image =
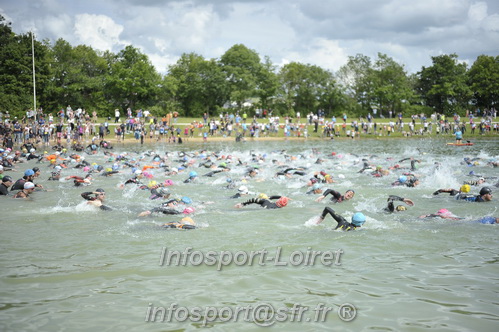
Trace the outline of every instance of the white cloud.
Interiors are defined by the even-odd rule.
[[[284,65],[291,62],[300,62],[300,63],[316,65],[323,68],[323,69],[335,71],[347,62],[348,56],[343,48],[339,46],[338,41],[333,41],[322,38],[318,38],[311,41],[301,52],[295,51],[289,53],[284,56],[283,61],[278,65]]]
[[[120,40],[120,35],[124,29],[124,27],[114,22],[113,19],[107,16],[103,15],[80,14],[75,17],[74,31],[79,40],[83,44],[90,45],[94,48],[102,51],[113,50],[113,47],[127,44]]]
[[[0,11],[12,20],[14,32],[24,33],[34,27],[38,39],[48,38],[54,41],[61,37],[73,45],[84,43],[96,49],[117,52],[130,43],[146,54],[159,71],[165,73],[165,65],[179,58],[182,53],[196,53],[208,58],[218,58],[235,44],[242,44],[255,51],[262,57],[269,56],[274,63],[281,65],[291,61],[296,61],[318,65],[324,68],[335,70],[346,63],[347,57],[359,53],[375,58],[378,52],[386,54],[407,67],[410,72],[419,71],[422,66],[431,65],[431,56],[454,53],[464,60],[474,61],[479,54],[496,55],[499,42],[499,5],[497,1],[487,0],[420,0],[413,2],[398,0],[212,0],[192,0],[188,1],[170,0],[94,0],[78,1],[56,0],[18,0],[1,2]]]

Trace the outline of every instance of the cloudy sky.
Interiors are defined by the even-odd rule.
[[[145,53],[160,72],[165,73],[169,64],[174,64],[181,54],[194,52],[208,58],[218,58],[233,45],[242,44],[258,53],[260,57],[269,56],[274,64],[282,65],[293,61],[312,64],[334,71],[346,63],[348,56],[363,54],[374,59],[379,52],[386,54],[405,66],[408,72],[414,73],[431,64],[431,56],[456,53],[463,62],[473,63],[477,56],[483,54],[495,56],[499,55],[499,0],[248,0],[194,0],[182,1],[160,0],[1,0],[0,13],[10,22],[15,33],[23,33],[33,29],[38,40],[48,38],[53,42],[61,37],[73,45],[85,44],[99,50],[110,50],[116,53],[130,43]]]

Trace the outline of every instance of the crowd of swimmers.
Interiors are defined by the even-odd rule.
[[[41,174],[40,168],[48,168],[50,175],[48,180],[72,182],[75,187],[87,187],[99,182],[97,176],[109,177],[119,173],[131,176],[117,187],[123,189],[129,186],[135,186],[140,190],[148,191],[149,200],[160,201],[159,205],[139,213],[137,217],[144,217],[155,214],[164,215],[177,215],[176,219],[161,225],[165,228],[196,229],[196,224],[191,216],[196,212],[189,197],[174,197],[171,188],[173,181],[169,177],[163,182],[156,182],[153,177],[159,178],[161,173],[166,177],[181,174],[187,174],[182,182],[187,185],[194,184],[204,181],[199,177],[208,178],[225,176],[226,189],[237,189],[236,193],[226,198],[241,200],[233,206],[239,209],[251,205],[256,205],[266,209],[283,209],[293,200],[282,194],[251,193],[246,184],[265,180],[258,177],[261,171],[260,166],[268,165],[269,157],[249,151],[250,157],[245,159],[204,150],[187,153],[183,152],[167,152],[163,154],[152,151],[140,153],[114,153],[106,143],[99,144],[93,143],[85,148],[70,151],[64,148],[55,149],[53,153],[38,153],[34,145],[22,151],[13,151],[9,149],[0,149],[0,195],[21,199],[29,199],[35,191],[46,190],[37,180]],[[354,212],[350,222],[330,206],[354,199],[357,190],[349,189],[342,193],[332,187],[345,176],[339,175],[335,177],[328,170],[312,171],[312,166],[298,165],[302,160],[306,161],[315,160],[316,169],[321,168],[326,159],[342,158],[334,152],[328,156],[320,155],[319,151],[313,149],[311,155],[290,155],[284,150],[272,152],[280,157],[272,158],[271,167],[275,178],[287,181],[298,180],[306,189],[307,194],[316,196],[315,201],[320,202],[329,197],[329,202],[317,218],[317,224],[321,223],[329,214],[336,223],[335,229],[350,231],[363,226],[367,219],[363,212]],[[407,158],[394,162],[389,158],[390,165],[382,166],[371,163],[370,159],[358,157],[353,163],[352,167],[361,166],[359,173],[374,177],[395,177],[392,186],[415,187],[419,185],[421,175],[416,173],[421,159]],[[459,201],[476,202],[489,202],[493,200],[493,185],[483,185],[498,179],[494,177],[487,178],[476,174],[472,171],[468,174],[471,179],[465,180],[459,189],[445,188],[435,190],[433,196],[447,194]],[[100,187],[92,191],[81,192],[81,196],[88,204],[106,212],[114,209],[106,203],[106,191]],[[395,213],[406,211],[415,204],[411,199],[389,194],[384,212]],[[431,218],[436,217],[455,220],[461,219],[445,209],[441,209],[437,213],[421,216],[421,218]],[[491,215],[475,221],[481,223],[498,223],[499,219]],[[463,164],[472,167],[480,164],[481,160],[465,158]],[[243,169],[238,179],[231,170],[235,168]],[[485,165],[498,167],[497,161],[489,160]],[[16,179],[13,175],[23,168],[23,176]],[[472,187],[479,187],[478,194],[471,194]],[[105,158],[105,162],[99,164],[95,161]],[[34,163],[38,166],[32,167],[22,167]],[[438,169],[440,165],[436,163],[434,168]]]

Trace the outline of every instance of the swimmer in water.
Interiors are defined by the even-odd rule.
[[[163,198],[169,198],[170,194],[168,189],[163,187],[155,187],[150,190],[151,196],[148,198],[152,200]]]
[[[68,176],[64,179],[68,180],[73,179],[74,185],[77,186],[87,186],[92,184],[92,177],[91,173],[88,173],[85,177],[75,176]]]
[[[420,218],[434,218],[436,217],[444,219],[457,220],[461,220],[465,218],[456,217],[453,213],[446,209],[440,209],[436,214],[432,214],[424,215],[420,216]],[[499,223],[499,218],[491,216],[485,216],[485,217],[475,220],[469,221],[473,223],[490,224],[495,224]]]
[[[48,179],[48,180],[57,181],[60,179],[62,167],[57,165],[56,167],[55,165],[53,172],[52,170],[51,175]]]
[[[476,180],[469,180],[464,182],[465,185],[476,186],[478,186],[486,182],[484,177],[480,177]]]
[[[295,175],[303,176],[307,173],[304,172],[304,168],[289,168],[289,167],[284,170],[280,171],[275,174],[275,177],[284,176],[288,178],[292,178],[294,174]]]
[[[314,194],[321,194],[323,193],[322,189],[322,185],[319,183],[314,183],[312,186],[311,190],[307,191],[306,193],[307,195]]]
[[[93,205],[100,208],[102,210],[113,210],[109,207],[104,205],[105,196],[106,194],[104,190],[99,188],[100,189],[96,189],[96,191],[92,192],[87,192],[81,193],[81,196],[86,200],[88,204]]]
[[[483,202],[492,201],[492,189],[489,187],[484,187],[480,190],[479,195],[472,195],[460,194],[456,195],[456,199],[459,200],[463,200],[471,202]]]
[[[403,202],[409,206],[414,206],[414,204],[412,200],[404,198],[394,195],[390,195],[387,201],[388,203],[387,207],[383,210],[390,213],[404,211],[407,209],[404,205],[399,205],[395,207],[393,202],[395,201],[399,201]]]
[[[18,190],[23,190],[24,188],[24,184],[28,182],[29,182],[33,183],[35,172],[31,169],[27,169],[29,170],[26,170],[23,177],[15,182],[11,187],[11,191]],[[35,187],[43,189],[43,187],[44,186],[35,184]]]
[[[328,174],[324,171],[322,171],[314,173],[314,177],[317,181],[319,183],[325,183],[330,184],[335,182],[330,174]]]
[[[241,208],[244,206],[252,204],[257,204],[264,208],[271,209],[283,208],[283,207],[287,206],[289,200],[287,197],[283,196],[271,196],[268,198],[253,198],[245,202],[236,204],[234,208]],[[278,199],[274,202],[272,202],[273,199]]]
[[[228,197],[232,199],[243,197],[242,196],[250,195],[249,189],[245,186],[243,185],[238,188],[238,192],[232,196]]]
[[[420,216],[419,218],[437,218],[454,220],[458,220],[463,219],[454,215],[453,213],[446,209],[441,209],[434,214],[429,214]]]
[[[330,207],[326,207],[323,211],[318,220],[317,224],[319,224],[323,221],[327,214],[329,214],[336,220],[337,224],[335,230],[351,231],[361,227],[365,223],[366,219],[365,215],[360,212],[355,213],[352,217],[352,221],[349,223],[345,218],[340,215],[336,214],[334,210]]]
[[[412,174],[407,174],[409,175],[401,175],[396,181],[392,183],[392,186],[400,186],[404,185],[408,187],[417,187],[415,186],[419,185],[419,180],[416,176]]]
[[[7,175],[2,178],[2,182],[0,185],[0,195],[3,195],[8,196],[9,194],[8,188],[13,184],[13,181],[11,177]]]
[[[30,195],[35,189],[35,185],[31,182],[26,182],[25,181],[23,190],[21,190],[14,195],[13,198],[28,198]]]
[[[351,189],[347,190],[344,195],[342,195],[337,191],[331,189],[327,189],[322,195],[314,201],[319,202],[323,200],[327,195],[331,194],[332,196],[331,201],[335,203],[340,203],[346,200],[349,200],[353,198],[355,194],[355,191]]]
[[[153,213],[161,213],[170,215],[185,214],[189,214],[195,212],[194,208],[190,207],[187,207],[183,209],[179,209],[179,204],[189,204],[193,201],[188,197],[183,197],[180,199],[170,199],[162,204],[158,207],[151,209],[153,210],[147,210],[142,212],[137,216],[141,217],[150,215]]]
[[[161,226],[162,228],[171,229],[171,228],[178,229],[187,229],[185,230],[192,229],[196,229],[197,227],[193,219],[189,217],[184,217],[179,221],[169,222],[162,225]]]
[[[416,162],[417,163],[421,163],[421,160],[417,160],[412,157],[408,157],[410,158],[405,158],[398,161],[398,163],[400,163],[407,160],[411,160],[411,165],[410,169],[411,171],[415,171],[417,168]]]
[[[185,181],[184,179],[183,183],[191,183],[195,181],[198,176],[197,172],[195,171],[191,171],[189,172],[189,176]]]
[[[466,184],[465,184],[461,186],[459,190],[453,189],[452,188],[440,189],[434,192],[433,195],[438,195],[441,193],[449,193],[450,196],[455,196],[459,194],[466,194],[470,192],[470,185]]]

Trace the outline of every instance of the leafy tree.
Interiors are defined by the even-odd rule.
[[[278,76],[275,72],[277,67],[273,65],[269,57],[266,55],[265,60],[257,74],[256,96],[259,97],[259,101],[260,107],[264,109],[268,109],[272,108],[272,100],[276,94],[279,84]]]
[[[101,109],[106,107],[103,90],[104,82],[107,72],[107,64],[104,58],[89,46],[83,45],[79,45],[73,48],[66,40],[58,39],[51,50],[51,54],[53,61],[51,68],[52,79],[48,98],[46,105],[52,108],[60,107],[70,105],[74,108],[79,107],[90,109]]]
[[[407,102],[413,99],[413,91],[408,77],[403,66],[397,63],[391,58],[384,54],[378,54],[378,57],[375,62],[372,70],[370,70],[370,77],[373,83],[373,88],[372,95],[369,99],[379,105],[380,115],[381,116],[383,110],[393,111],[393,114],[402,110],[403,101]]]
[[[108,60],[109,74],[106,78],[105,89],[105,96],[111,104],[125,109],[129,107],[133,109],[138,108],[143,108],[155,105],[157,102],[157,97],[161,87],[161,76],[158,74],[146,55],[141,53],[138,49],[131,46],[127,46],[115,56],[105,55],[106,59]],[[106,115],[111,115],[112,111],[110,108]]]
[[[365,112],[371,109],[372,97],[374,88],[372,78],[372,71],[373,69],[371,59],[367,56],[358,53],[356,56],[349,56],[347,64],[340,68],[337,74],[339,81],[345,88],[347,95],[355,101],[355,105],[351,112],[358,113]]]
[[[282,67],[279,75],[281,86],[281,100],[286,106],[286,113],[300,112],[306,114],[311,112],[316,113],[319,108],[323,107],[328,113],[332,111],[336,103],[342,99],[337,88],[333,75],[329,72],[317,66],[293,62]]]
[[[227,80],[229,83],[231,100],[237,103],[239,108],[249,98],[255,96],[255,89],[257,88],[258,76],[261,72],[261,66],[259,54],[254,51],[241,44],[238,44],[233,46],[222,55],[220,62],[222,66],[222,70],[226,73]]]
[[[432,57],[433,66],[423,68],[418,74],[420,79],[418,87],[420,93],[426,105],[430,106],[435,110],[443,113],[447,115],[451,115],[455,112],[461,112],[466,109],[472,96],[471,91],[466,83],[467,75],[467,67],[465,63],[458,63],[458,57],[455,53],[450,55],[443,55]]]
[[[494,57],[492,56],[480,55],[472,65],[468,73],[468,81],[474,97],[476,105],[481,108],[489,108],[496,107],[499,103],[499,56]]]
[[[11,31],[10,23],[6,22],[4,17],[0,15],[0,109],[3,111],[8,111],[19,118],[23,117],[27,109],[33,108],[33,64],[32,37],[30,33],[17,35]],[[35,62],[37,97],[38,101],[43,94],[48,76],[48,64],[46,60],[47,46],[39,41],[34,40]],[[41,105],[37,102],[37,108]]]
[[[215,60],[206,60],[201,56],[194,53],[182,55],[175,65],[169,66],[169,78],[174,81],[177,88],[175,94],[180,106],[185,112],[185,116],[201,116],[205,111],[212,114],[228,100],[228,87],[225,74]]]

